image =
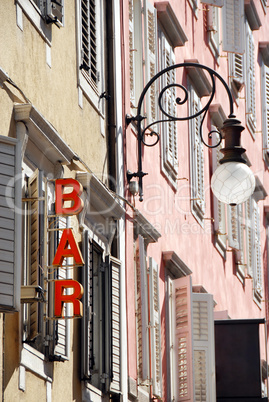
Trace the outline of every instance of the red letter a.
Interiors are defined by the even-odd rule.
[[[65,257],[73,257],[76,265],[84,265],[84,261],[77,243],[74,237],[73,230],[69,228],[65,228],[67,229],[64,229],[57,249],[56,252],[52,265],[55,266],[61,266],[63,261]],[[70,246],[70,248],[68,248],[68,243]]]

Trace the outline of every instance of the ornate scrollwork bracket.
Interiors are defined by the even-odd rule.
[[[202,132],[202,126],[207,113],[214,97],[216,89],[215,81],[216,77],[223,85],[228,95],[230,111],[228,118],[235,118],[233,111],[233,101],[231,92],[225,80],[214,70],[206,66],[197,63],[187,62],[170,66],[156,74],[147,84],[143,90],[139,98],[136,116],[126,115],[126,126],[132,122],[136,122],[137,128],[138,154],[138,171],[135,173],[128,171],[127,177],[128,183],[134,177],[138,177],[139,191],[139,200],[143,202],[143,177],[148,173],[144,173],[142,169],[142,145],[153,147],[159,142],[160,136],[152,127],[165,122],[190,120],[202,115],[200,127],[200,134],[201,140],[205,146],[212,148],[216,147],[222,142],[222,136],[220,132],[216,130],[210,131],[208,135],[209,140],[214,132],[218,134],[218,140],[214,146],[205,141]],[[151,86],[162,76],[173,70],[187,67],[195,67],[207,71],[211,79],[211,93],[205,106],[196,113],[190,116],[178,117],[168,113],[163,106],[163,100],[167,92],[173,89],[183,91],[183,98],[177,97],[175,99],[175,105],[180,106],[184,104],[188,101],[189,95],[187,89],[182,85],[176,82],[170,83],[160,90],[160,93],[158,97],[158,106],[163,118],[150,123],[147,125],[141,123],[146,120],[146,116],[143,116],[142,109],[145,97]],[[147,135],[155,139],[148,144],[145,139]]]

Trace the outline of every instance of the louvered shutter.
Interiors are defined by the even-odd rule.
[[[55,323],[54,351],[54,354],[62,357],[63,358],[69,358],[69,320],[65,318],[66,319],[58,319]],[[68,268],[68,264],[70,264],[70,258],[65,259],[61,267],[59,267],[55,273],[57,280],[71,279],[70,274],[68,275],[70,268]],[[56,236],[56,248],[60,241],[63,231],[67,226],[67,219],[64,217],[58,217],[57,219],[56,226],[58,230],[55,232]],[[64,317],[70,316],[70,303],[63,303],[63,313]],[[71,291],[70,289],[66,291]]]
[[[214,215],[214,230],[217,237],[217,241],[222,249],[222,250],[226,250],[226,238],[227,240],[226,231],[225,206],[225,204],[221,202],[213,195]],[[220,151],[222,147],[221,143],[218,147],[212,149],[212,163],[213,173],[219,165],[219,161],[223,155],[222,155]],[[213,145],[216,144],[216,138],[214,135],[213,140],[214,141]],[[216,127],[212,126],[212,130],[216,130]]]
[[[44,244],[44,201],[41,199],[43,194],[42,191],[43,173],[37,169],[29,179],[28,188],[29,198],[33,199],[29,202],[30,225],[29,236],[30,259],[29,280],[31,286],[41,286],[43,289],[43,272],[41,268],[43,266]],[[30,303],[30,331],[29,338],[32,339],[36,337],[42,330],[42,325],[43,319],[39,311],[41,307],[38,302]]]
[[[190,157],[191,165],[191,181],[192,203],[193,212],[197,213],[200,219],[203,217],[205,210],[204,185],[204,153],[203,146],[200,135],[201,116],[198,116],[190,121],[190,125],[191,133],[190,131],[191,145],[190,151],[191,153]],[[199,111],[201,106],[199,97],[192,87],[191,89],[190,108],[190,115],[195,115]]]
[[[239,250],[240,248],[239,240],[240,232],[240,225],[238,211],[238,206],[236,205],[228,205],[227,213],[228,225],[228,245],[232,248]]]
[[[120,272],[121,266],[120,261],[110,256],[111,285],[111,293],[112,297],[111,310],[111,378],[110,391],[114,392],[119,393],[121,389],[121,370],[120,359],[121,355],[120,340],[121,339],[120,332]]]
[[[176,401],[193,401],[193,386],[192,363],[193,359],[192,350],[192,317],[191,313],[192,307],[192,298],[191,277],[188,276],[173,280],[172,307],[173,323],[172,331],[174,335],[173,346],[173,356],[174,376],[175,374],[173,395]]]
[[[133,0],[129,0],[129,57],[130,77],[130,99],[132,104],[135,105],[135,59],[134,54],[136,50],[135,48],[134,39],[134,5]]]
[[[213,296],[209,294],[193,293],[192,295],[193,317],[193,348],[194,370],[194,398],[195,402],[216,402],[215,362],[214,343],[214,330],[213,307]]]
[[[92,249],[89,240],[88,230],[84,230],[84,234],[82,251],[83,253],[83,257],[85,264],[82,270],[82,284],[84,291],[83,295],[81,300],[83,304],[83,316],[81,322],[82,326],[81,335],[81,379],[89,379],[91,375],[92,365],[92,361],[91,359],[93,347],[92,342],[93,338],[92,327],[92,312],[91,308],[92,302],[92,269],[91,265],[92,253]]]
[[[219,7],[223,7],[224,3],[224,0],[200,0],[201,3],[214,6]]]
[[[252,31],[248,23],[246,23],[247,45],[246,59],[247,77],[247,86],[246,90],[247,100],[246,102],[247,106],[247,120],[251,133],[254,134],[256,126],[256,103],[255,99],[256,95],[255,88],[255,63],[254,56],[255,58],[254,40]]]
[[[153,388],[153,394],[158,397],[162,397],[162,370],[161,347],[161,327],[160,314],[159,291],[159,268],[157,263],[151,258],[149,258],[149,277],[150,299],[150,324],[151,330],[151,360]]]
[[[145,380],[149,380],[149,345],[148,322],[148,285],[147,276],[146,259],[144,241],[143,237],[140,234],[138,237],[138,255],[136,259],[136,276],[137,298],[136,302],[137,308],[137,320],[138,352],[138,372],[140,379]]]
[[[253,210],[254,232],[254,256],[255,260],[254,269],[255,270],[253,275],[254,283],[254,290],[256,294],[256,296],[261,297],[262,293],[262,271],[261,252],[260,231],[260,216],[258,204],[253,200]]]
[[[253,276],[254,253],[254,249],[253,228],[253,209],[252,205],[253,201],[251,197],[246,201],[245,206],[245,225],[246,237],[247,259],[247,267],[248,275]]]
[[[176,175],[178,171],[178,147],[176,127],[176,121],[163,122],[163,132],[165,151],[164,150],[165,157],[165,161],[167,169],[172,171]],[[171,87],[170,89],[166,90],[163,99],[164,101],[162,106],[166,112],[170,116],[176,116],[176,92],[175,87]],[[162,34],[162,68],[165,69],[170,66],[175,64],[175,57],[174,52],[167,40],[164,34]],[[163,75],[163,79],[162,86],[163,88],[176,82],[175,70],[171,70]],[[167,116],[163,115],[163,119],[167,119]]]
[[[144,28],[145,52],[145,80],[147,84],[150,80],[157,72],[157,48],[158,50],[157,41],[157,12],[153,5],[147,0],[145,3]],[[149,89],[146,95],[146,103],[147,125],[153,122],[156,120],[157,96],[156,97],[157,91],[156,82],[154,82]]]
[[[0,311],[18,311],[20,307],[21,266],[21,194],[21,144],[16,139],[0,136],[0,169],[1,173],[0,178],[0,266]]]
[[[244,56],[241,54],[235,53],[231,53],[229,56],[229,65],[230,73],[229,71],[230,79],[235,83],[237,91],[240,91],[245,80],[244,79]]]
[[[243,54],[245,50],[244,39],[244,0],[225,0],[224,5],[222,9],[223,23],[223,43],[222,47],[224,51],[236,53]]]
[[[130,77],[130,95],[131,107],[135,109],[137,108],[138,100],[143,88],[143,67],[142,48],[141,44],[142,40],[142,19],[141,0],[129,0],[129,55]],[[136,110],[133,112],[136,113]]]
[[[263,63],[262,74],[263,79],[262,82],[262,108],[263,115],[262,113],[263,125],[263,140],[264,154],[268,162],[269,146],[269,67],[264,64]]]
[[[97,43],[98,39],[97,34],[97,15],[96,4],[95,0],[81,0],[81,61],[80,68],[83,72],[84,76],[98,93],[98,83],[99,79],[98,64],[98,52]]]

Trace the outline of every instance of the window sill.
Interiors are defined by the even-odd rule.
[[[53,374],[53,363],[47,361],[44,355],[29,345],[24,343],[21,352],[21,360],[20,364],[28,370],[36,374],[43,379],[47,381],[52,382]]]

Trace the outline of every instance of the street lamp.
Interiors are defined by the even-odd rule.
[[[204,145],[210,148],[215,148],[220,144],[223,137],[225,140],[225,145],[221,152],[225,155],[220,161],[220,165],[213,174],[211,184],[212,190],[215,196],[222,202],[233,205],[240,204],[250,197],[254,190],[255,186],[255,179],[251,169],[247,166],[246,161],[241,155],[246,151],[241,146],[241,132],[245,129],[236,118],[233,112],[233,102],[231,93],[227,84],[221,76],[214,70],[206,66],[197,63],[187,62],[170,66],[156,74],[148,83],[143,90],[139,98],[136,116],[126,116],[126,120],[127,126],[131,121],[135,121],[137,125],[138,161],[138,171],[134,173],[127,171],[127,179],[129,183],[133,177],[138,177],[139,200],[143,202],[143,177],[148,173],[144,173],[142,169],[142,144],[146,146],[153,146],[157,144],[159,140],[159,134],[155,131],[150,131],[150,135],[157,138],[150,144],[145,143],[145,136],[149,129],[156,124],[164,122],[190,120],[202,114],[200,129],[200,136]],[[142,127],[142,123],[146,117],[142,115],[142,108],[145,97],[150,87],[163,75],[174,69],[182,68],[191,67],[199,68],[208,72],[211,79],[212,89],[208,102],[202,109],[193,115],[185,117],[178,117],[171,115],[164,110],[162,104],[162,98],[167,90],[171,90],[172,87],[180,88],[185,94],[184,99],[176,98],[176,105],[183,105],[188,99],[188,91],[183,85],[176,83],[171,83],[162,89],[158,97],[158,105],[165,118],[152,122],[145,127]],[[215,145],[210,145],[204,141],[202,134],[202,125],[214,97],[215,93],[215,77],[223,84],[229,99],[230,112],[227,120],[225,120],[220,132],[217,131],[219,139]],[[211,138],[212,131],[207,135]]]

